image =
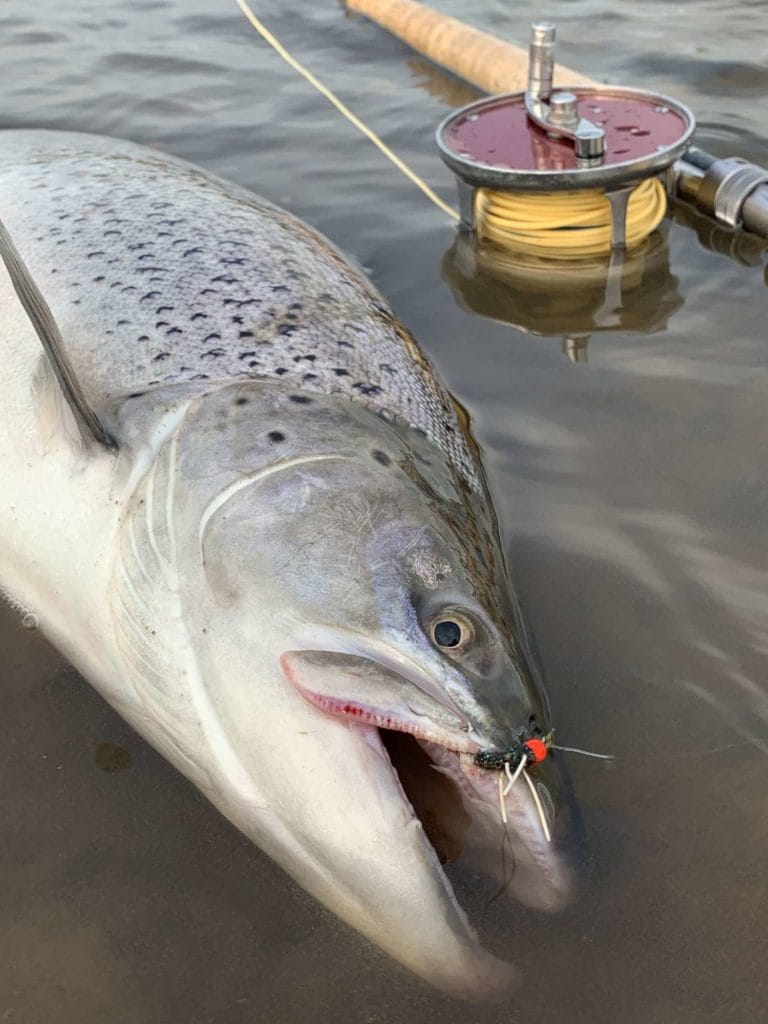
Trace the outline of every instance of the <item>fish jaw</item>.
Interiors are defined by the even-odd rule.
[[[520,777],[505,795],[507,776],[476,766],[473,756],[481,747],[470,733],[470,724],[446,695],[440,701],[430,693],[429,679],[424,689],[376,660],[329,651],[287,651],[279,661],[287,679],[306,700],[327,715],[369,728],[409,734],[419,742],[434,767],[453,782],[470,822],[463,839],[463,858],[503,887],[505,891],[527,905],[546,911],[560,910],[568,901],[572,888],[571,874],[549,834],[554,828],[555,807],[539,768],[526,779]],[[535,786],[542,806],[540,812],[531,791]],[[506,878],[507,862],[515,866]]]
[[[429,742],[422,742],[423,747],[434,767],[452,781],[461,795],[462,804],[471,822],[465,833],[464,852],[465,860],[481,873],[493,878],[508,895],[535,909],[548,912],[560,911],[571,901],[574,886],[572,873],[561,854],[556,841],[556,813],[541,765],[526,770],[529,782],[521,776],[507,792],[508,777],[497,772],[479,768],[472,757]],[[530,787],[536,787],[547,826],[546,833]],[[505,870],[505,858],[515,867],[508,875]],[[498,856],[499,848],[504,849],[504,859]]]
[[[361,724],[409,734],[420,740],[466,753],[475,753],[480,745],[468,734],[468,723],[465,717],[447,696],[441,700],[384,665],[364,657],[333,652],[311,651],[285,651],[280,659],[281,667],[287,679],[304,698],[328,715],[355,720]]]
[[[218,667],[205,666],[212,707],[250,785],[233,787],[230,767],[209,760],[210,785],[204,791],[218,809],[292,876],[312,896],[420,978],[454,997],[477,1001],[497,1001],[512,990],[519,976],[514,967],[485,951],[458,902],[436,854],[406,796],[376,727],[328,716],[289,687],[282,672],[258,674],[259,700],[252,700],[253,686],[233,683],[236,665],[218,658]]]

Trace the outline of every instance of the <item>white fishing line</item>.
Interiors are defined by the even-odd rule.
[[[498,779],[498,790],[500,809],[501,817],[503,824],[507,825],[508,820],[505,803],[505,793],[503,790],[503,777],[501,772],[499,772]]]
[[[509,781],[503,791],[503,795],[505,798],[512,789],[517,781],[520,775],[525,768],[527,763],[527,757],[523,755],[518,766],[513,775],[508,762],[504,762],[504,769]]]
[[[542,827],[543,832],[547,842],[551,842],[551,835],[542,803],[535,785],[527,773],[523,773],[523,777],[528,785],[531,792]]]
[[[603,760],[615,760],[616,756],[612,754],[604,754],[577,748],[552,744],[550,749],[572,753]]]

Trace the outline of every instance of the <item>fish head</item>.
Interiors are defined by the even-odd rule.
[[[542,766],[500,799],[502,775],[479,767],[475,755],[481,750],[504,750],[549,730],[547,705],[514,635],[497,535],[480,480],[477,492],[457,481],[427,440],[346,402],[244,384],[221,389],[188,414],[166,460],[172,491],[173,546],[184,630],[195,659],[180,685],[196,680],[195,743],[204,732],[206,782],[197,781],[218,807],[326,905],[423,978],[455,994],[487,997],[507,990],[514,971],[482,948],[457,900],[395,763],[388,737],[411,737],[425,757],[427,774],[452,786],[469,857],[525,903],[551,910],[563,904],[570,886],[569,873],[546,830],[555,831],[556,803]],[[191,745],[179,725],[176,746]]]

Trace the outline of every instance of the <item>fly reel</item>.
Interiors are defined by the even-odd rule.
[[[660,179],[687,150],[696,124],[689,108],[663,95],[643,90],[604,86],[579,86],[568,89],[553,89],[555,26],[547,22],[532,26],[526,92],[489,97],[466,106],[444,119],[437,132],[437,141],[443,160],[457,177],[462,227],[505,249],[556,260],[578,260],[638,246],[658,227],[666,211],[666,190]]]

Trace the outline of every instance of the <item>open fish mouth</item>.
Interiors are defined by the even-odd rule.
[[[347,721],[352,728],[367,729],[369,742],[378,746],[388,762],[411,820],[418,820],[441,865],[456,859],[491,879],[496,888],[532,907],[550,912],[566,905],[571,891],[571,875],[551,834],[556,833],[557,809],[538,766],[521,771],[511,788],[504,772],[478,767],[474,756],[482,747],[466,718],[447,696],[432,687],[429,693],[389,666],[371,658],[337,652],[304,650],[285,652],[280,660],[284,674],[301,695],[325,714]]]

